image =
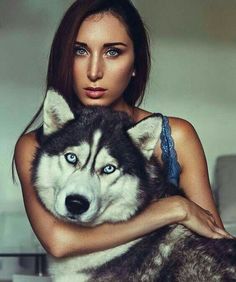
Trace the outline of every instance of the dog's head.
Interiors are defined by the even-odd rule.
[[[148,202],[148,190],[150,174],[147,170],[146,166],[152,155],[161,132],[162,120],[160,116],[152,115],[136,124],[132,123],[126,114],[114,111],[104,107],[92,107],[82,108],[80,113],[75,116],[61,95],[51,90],[47,94],[44,104],[44,122],[43,127],[44,137],[41,145],[37,152],[32,165],[32,178],[40,199],[53,214],[61,218],[81,224],[93,225],[110,221],[114,222],[128,219]]]

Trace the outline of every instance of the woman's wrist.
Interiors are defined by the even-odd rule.
[[[167,204],[167,210],[166,214],[168,218],[167,219],[166,224],[170,224],[179,223],[183,221],[187,218],[188,214],[188,200],[181,196],[171,196],[173,197],[166,198]]]
[[[179,223],[183,221],[188,217],[189,211],[189,204],[188,206],[189,200],[181,196],[174,196],[173,198],[174,205],[176,212],[176,223]]]
[[[151,203],[143,213],[144,214],[140,216],[144,216],[147,226],[150,230],[150,231],[154,231],[154,230],[170,224],[180,223],[182,221],[187,217],[187,200],[184,198],[180,196],[172,196],[170,197],[161,199],[157,201]]]

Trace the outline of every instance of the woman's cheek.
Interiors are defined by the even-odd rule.
[[[118,66],[116,67],[116,71],[112,72],[112,71],[110,72],[111,76],[113,78],[113,82],[115,80],[120,83],[123,84],[128,84],[132,75],[133,70],[133,66],[128,65],[124,64],[125,65]],[[116,74],[116,75],[113,74],[117,73]]]

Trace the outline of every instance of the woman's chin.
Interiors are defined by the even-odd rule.
[[[88,106],[110,106],[111,104],[109,102],[105,101],[102,99],[89,99],[91,100],[82,101],[83,105]]]
[[[118,110],[123,110],[121,109],[125,108],[126,104],[123,99],[117,98],[119,99],[107,99],[107,97],[103,97],[97,99],[93,99],[86,97],[80,98],[81,103],[85,106],[102,106],[111,107]]]

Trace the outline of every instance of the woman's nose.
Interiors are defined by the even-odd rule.
[[[95,81],[102,78],[103,76],[103,64],[102,59],[97,56],[93,56],[90,61],[89,64],[87,72],[88,77],[91,81]]]

